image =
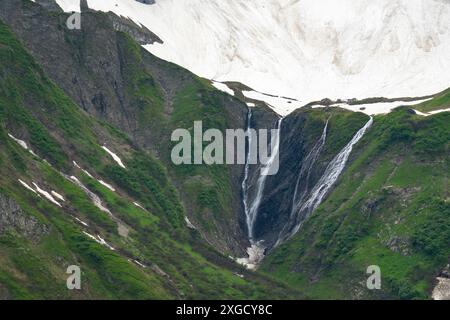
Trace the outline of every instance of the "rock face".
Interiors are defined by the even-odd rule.
[[[143,45],[156,43],[163,43],[161,39],[156,35],[145,27],[139,27],[132,21],[124,18],[120,18],[114,14],[110,14],[111,19],[115,30],[125,32],[132,36],[139,44]]]
[[[297,173],[300,169],[302,165],[302,161],[313,145],[311,142],[320,136],[319,130],[318,135],[306,133],[306,123],[308,119],[308,115],[304,113],[298,113],[283,120],[281,130],[280,155],[280,171],[275,175],[267,177],[265,190],[263,198],[260,204],[254,230],[256,240],[264,240],[264,246],[271,247],[275,244],[278,235],[286,224],[288,220],[292,205],[292,197],[297,177]],[[315,168],[311,178],[311,183],[315,182],[319,176],[320,168]],[[255,170],[252,175],[256,176],[252,180],[256,180],[259,175],[259,170]]]
[[[26,215],[14,200],[0,193],[0,235],[9,230],[13,230],[34,242],[36,242],[40,240],[42,236],[48,234],[49,228],[45,225],[39,222],[35,217]],[[0,297],[1,295],[1,287],[0,289]]]
[[[436,279],[437,283],[433,290],[432,294],[432,298],[435,300],[450,300],[450,265],[447,265],[444,269]]]
[[[89,10],[82,10],[81,30],[69,30],[64,27],[69,14],[59,12],[50,14],[45,7],[32,3],[26,6],[21,6],[19,1],[13,0],[0,1],[0,17],[19,37],[50,78],[74,101],[89,114],[119,129],[126,134],[135,145],[149,152],[170,167],[170,136],[173,130],[183,124],[177,123],[172,119],[174,108],[179,96],[188,89],[192,90],[188,96],[193,98],[187,107],[196,109],[196,103],[200,105],[195,115],[195,120],[202,120],[204,109],[221,108],[222,123],[229,129],[244,129],[247,112],[246,104],[220,92],[208,89],[208,84],[188,71],[155,57],[135,43],[133,39],[140,44],[162,42],[159,38],[146,28],[140,28],[131,21],[111,14]],[[208,219],[214,217],[217,229],[205,235],[208,241],[222,251],[242,252],[245,248],[246,236],[239,226],[242,215],[242,208],[240,188],[243,166],[230,166],[229,174],[232,200],[227,202],[226,215],[216,210],[208,210]],[[174,176],[174,184],[178,187],[190,219],[198,208],[191,203],[197,200],[184,194],[183,185],[187,179],[178,182]],[[198,221],[190,220],[197,226]],[[187,123],[188,129],[193,123]]]
[[[135,0],[138,2],[145,4],[155,4],[155,0]]]
[[[437,279],[438,283],[434,289],[432,294],[432,298],[435,300],[450,300],[450,279],[446,278],[438,277]]]

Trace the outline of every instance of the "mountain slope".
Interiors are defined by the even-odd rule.
[[[449,246],[450,207],[449,202],[449,151],[450,135],[449,126],[450,116],[448,112],[426,117],[417,115],[405,106],[388,115],[376,117],[374,124],[358,146],[352,157],[352,161],[326,200],[305,223],[293,239],[272,252],[264,261],[261,269],[306,291],[314,297],[327,298],[428,298],[435,283],[435,278],[447,264],[450,255]],[[366,268],[372,265],[380,266],[382,274],[382,289],[371,291],[366,288]]]
[[[249,273],[205,244],[197,232],[185,227],[183,208],[163,164],[135,145],[119,130],[87,114],[50,81],[43,70],[15,37],[7,26],[1,22],[0,29],[0,136],[1,187],[0,206],[0,249],[1,253],[0,290],[1,298],[18,299],[63,299],[110,298],[114,299],[209,298],[263,298],[269,294],[282,297],[299,295],[294,291],[279,285],[268,278]],[[82,290],[69,291],[66,287],[66,268],[70,265],[79,265],[82,271]],[[25,6],[36,5],[24,0]]]
[[[449,65],[447,54],[450,48],[450,3],[446,0],[386,0],[374,1],[329,0],[315,1],[267,0],[252,2],[241,0],[228,1],[182,0],[159,0],[151,6],[134,0],[105,1],[101,0],[87,0],[88,5],[95,10],[111,11],[140,23],[156,33],[164,42],[145,46],[157,56],[185,67],[201,76],[220,81],[239,81],[261,92],[297,98],[299,102],[291,105],[291,109],[325,98],[335,99],[365,98],[383,96],[391,98],[429,95],[446,89],[450,80],[448,73]],[[61,0],[62,8],[70,10]]]
[[[129,21],[120,19],[116,16],[99,12],[87,11],[83,13],[83,28],[79,30],[68,30],[64,25],[69,15],[58,11],[48,10],[28,1],[6,0],[0,4],[0,16],[11,26],[52,80],[56,83],[81,107],[95,117],[121,130],[137,145],[161,160],[168,169],[172,180],[180,192],[180,196],[189,218],[210,243],[223,252],[238,255],[242,253],[245,237],[240,230],[239,219],[242,211],[239,190],[242,166],[187,166],[183,168],[174,166],[170,158],[170,151],[173,145],[170,141],[171,134],[175,128],[191,129],[195,120],[203,120],[203,128],[217,128],[223,130],[233,128],[244,128],[247,108],[244,103],[214,89],[208,82],[177,66],[159,59],[145,51],[131,38],[136,32],[122,32],[124,23],[129,27]],[[210,196],[218,198],[210,201]],[[117,175],[115,180],[122,180]]]

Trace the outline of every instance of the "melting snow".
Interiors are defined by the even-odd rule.
[[[115,188],[110,185],[102,180],[98,180],[98,182],[110,190],[114,192],[116,191]]]
[[[93,179],[94,179],[93,175],[92,175],[86,170],[82,169],[83,172],[89,177]]]
[[[431,111],[427,113],[422,112],[414,109],[413,110],[416,114],[421,116],[425,116],[425,117],[440,113],[445,112],[450,112],[450,108],[446,109],[442,109]]]
[[[196,227],[192,224],[187,216],[185,216],[184,219],[186,224],[188,228],[196,230]]]
[[[248,257],[244,258],[240,258],[236,259],[236,262],[243,265],[247,268],[251,270],[255,270],[258,264],[263,260],[265,251],[265,247],[264,247],[259,243],[255,243],[257,244],[252,244],[251,247],[247,248],[247,251]]]
[[[285,116],[304,105],[305,104],[297,100],[279,96],[275,96],[262,93],[254,91],[242,91],[243,95],[247,98],[264,102],[276,112],[280,115]]]
[[[102,147],[107,153],[111,155],[111,156],[114,160],[115,161],[117,162],[119,166],[125,169],[126,168],[121,160],[116,154],[109,150],[106,146],[102,146]]]
[[[342,108],[356,112],[360,112],[364,113],[368,115],[374,115],[390,113],[393,110],[401,106],[407,106],[419,104],[431,99],[424,99],[426,100],[405,101],[387,102],[367,104],[352,105],[344,104],[336,104],[331,107],[338,107]]]
[[[370,116],[372,115],[376,115],[389,113],[396,108],[403,106],[409,106],[419,104],[427,101],[431,99],[421,99],[423,100],[407,101],[384,102],[376,103],[364,104],[360,104],[350,105],[346,103],[340,103],[331,105],[330,107],[337,107],[341,108],[355,112],[361,112],[366,114]],[[311,108],[322,108],[327,107],[322,105],[315,105]]]
[[[147,268],[147,266],[136,260],[131,260],[138,265],[143,268]]]
[[[52,190],[51,193],[53,196],[60,200],[64,202],[65,200],[63,196]]]
[[[134,205],[141,209],[145,211],[147,211],[143,206],[136,202],[133,202]]]
[[[27,150],[29,149],[27,143],[24,141],[16,138],[12,135],[9,133],[8,132],[8,136],[15,141],[22,147]]]
[[[108,213],[109,215],[113,215],[112,214],[110,211],[110,210],[103,206],[102,202],[98,196],[92,192],[79,181],[75,176],[72,176],[68,178],[79,186],[88,196],[97,208],[104,212]]]
[[[36,194],[38,193],[31,187],[26,183],[20,179],[17,180],[24,186],[24,187],[30,191],[31,191]]]
[[[102,238],[98,235],[96,237],[84,231],[83,232],[84,234],[93,240],[102,245],[113,251],[115,251],[115,249],[111,246]]]
[[[447,56],[450,51],[450,1],[372,0],[304,0],[300,1],[280,0],[262,0],[258,1],[238,0],[229,1],[217,0],[166,0],[150,5],[130,0],[88,0],[88,6],[97,10],[114,12],[150,29],[165,42],[144,46],[153,54],[187,68],[200,76],[218,81],[239,81],[261,92],[291,97],[308,102],[329,98],[333,100],[349,98],[426,96],[446,89],[450,83],[450,61]],[[79,10],[79,1],[57,0],[61,7],[67,11]]]
[[[220,82],[214,81],[212,81],[212,85],[217,89],[224,92],[234,96],[234,91],[231,89],[225,84]]]
[[[33,155],[37,157],[37,155],[30,149],[25,141],[15,138],[14,136],[9,133],[8,132],[8,136],[15,141],[23,148],[26,150],[27,150]]]
[[[56,1],[60,7],[64,9],[64,11],[69,12],[80,12],[80,0],[56,0]]]
[[[45,197],[47,199],[51,202],[60,207],[62,207],[62,205],[54,199],[54,198],[51,194],[46,191],[42,189],[34,182],[33,183],[38,193]]]
[[[110,245],[99,235],[97,235],[98,240],[99,238],[99,243],[105,246],[111,250],[114,251],[116,250]]]
[[[76,221],[77,221],[83,225],[87,227],[89,226],[87,223],[76,217],[74,217]]]

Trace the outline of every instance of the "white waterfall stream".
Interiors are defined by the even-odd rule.
[[[291,230],[297,226],[301,218],[299,210],[305,198],[310,190],[308,185],[312,169],[320,154],[324,146],[326,141],[329,118],[325,125],[321,136],[315,144],[309,154],[302,161],[301,169],[296,182],[292,203],[292,207],[289,219],[288,221],[281,231],[275,246],[278,246],[283,241],[290,236]],[[300,185],[302,181],[304,185]]]
[[[248,181],[249,177],[250,165],[251,153],[252,149],[251,147],[253,142],[252,137],[250,130],[251,130],[251,125],[252,113],[251,108],[248,108],[247,125],[246,130],[246,134],[248,138],[248,152],[246,158],[244,173],[244,178],[242,184],[242,190],[244,210],[246,217],[246,222],[248,230],[250,230],[249,226],[251,222],[250,221],[248,201]]]
[[[256,220],[258,212],[263,196],[265,188],[266,181],[269,174],[275,162],[275,158],[278,156],[280,144],[280,132],[283,118],[280,118],[277,123],[277,128],[278,132],[274,137],[272,134],[271,141],[271,154],[269,159],[266,164],[261,167],[260,171],[260,175],[257,181],[256,186],[256,194],[254,200],[248,208],[247,213],[247,225],[249,238],[253,245],[254,237],[254,224]]]
[[[249,186],[250,160],[256,156],[251,153],[255,149],[251,146],[255,142],[251,133],[251,123],[252,115],[251,108],[249,108],[247,122],[247,127],[246,131],[248,139],[248,150],[244,172],[244,178],[242,183],[243,201],[249,240],[251,245],[247,250],[248,257],[237,259],[237,262],[242,264],[251,269],[255,269],[258,264],[264,257],[265,248],[261,241],[255,241],[254,236],[254,224],[256,220],[259,208],[264,192],[266,180],[278,155],[280,146],[280,133],[282,121],[282,118],[277,121],[277,132],[274,137],[272,132],[271,140],[271,154],[266,164],[261,167],[259,177],[256,184],[256,195],[253,201],[249,205]]]
[[[361,139],[373,123],[373,118],[371,117],[369,121],[355,134],[351,140],[328,165],[323,174],[311,192],[309,198],[298,207],[297,214],[301,219],[299,220],[286,239],[288,239],[297,233],[305,220],[322,202],[327,193],[339,177],[343,170],[354,147]]]
[[[322,202],[327,193],[337,180],[346,166],[349,157],[354,147],[361,139],[374,122],[372,116],[369,121],[353,136],[351,140],[332,160],[328,165],[321,177],[311,190],[308,185],[309,179],[313,168],[325,144],[327,138],[328,120],[326,123],[321,136],[304,160],[298,176],[296,182],[292,203],[292,208],[289,219],[287,223],[279,234],[275,247],[287,240],[297,233],[303,223],[309,216]],[[280,150],[280,131],[283,119],[278,120],[277,125],[278,135],[271,139],[271,154],[267,163],[261,167],[259,176],[255,186],[255,196],[252,202],[249,196],[250,165],[251,153],[253,149],[251,146],[254,142],[250,133],[251,129],[252,112],[249,108],[247,123],[247,132],[249,147],[246,159],[245,172],[244,179],[242,183],[243,199],[249,238],[251,246],[247,249],[248,257],[236,260],[250,268],[255,268],[259,262],[263,259],[265,248],[262,242],[255,239],[254,232],[254,227],[258,214],[259,208],[263,199],[268,172],[274,164],[274,160]],[[307,185],[302,185],[303,181]]]

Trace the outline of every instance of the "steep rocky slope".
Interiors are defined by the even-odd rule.
[[[388,115],[375,117],[374,125],[363,138],[351,157],[351,164],[346,170],[327,199],[304,224],[293,239],[271,252],[263,263],[263,270],[303,289],[314,297],[341,298],[429,298],[437,276],[447,264],[450,255],[449,244],[450,209],[449,202],[449,180],[450,114],[446,112],[426,117],[415,114],[409,107],[403,107]],[[366,286],[366,268],[372,265],[380,266],[382,274],[382,290],[369,291]],[[438,97],[433,102],[436,106],[445,99]]]
[[[450,82],[448,52],[450,48],[450,3],[446,0],[338,0],[304,0],[300,1],[284,0],[262,0],[258,1],[236,0],[224,2],[220,0],[159,0],[153,5],[146,5],[133,0],[86,0],[89,6],[97,10],[114,12],[144,25],[157,34],[165,42],[146,46],[151,52],[162,58],[176,63],[204,77],[221,81],[239,81],[259,91],[271,94],[297,98],[300,102],[291,104],[291,111],[304,104],[325,98],[336,99],[366,98],[383,96],[388,98],[423,96],[445,90]]]
[[[242,92],[250,89],[240,83],[226,83],[235,90],[234,96],[217,90],[210,82],[176,65],[157,58],[140,46],[146,43],[162,43],[160,36],[128,19],[109,13],[88,10],[83,0],[81,30],[70,30],[66,28],[67,13],[63,13],[53,0],[1,0],[0,5],[0,200],[0,298],[136,298],[140,299],[229,298],[428,298],[449,257],[448,175],[449,171],[449,112],[430,113],[449,108],[448,90],[419,105],[403,107],[387,115],[377,115],[371,122],[367,115],[338,108],[308,106],[294,112],[282,120],[263,102],[245,96]],[[174,129],[185,128],[192,132],[196,120],[203,120],[203,129],[266,129],[281,127],[279,173],[261,180],[261,165],[195,165],[175,166],[170,158],[170,136]],[[334,172],[333,183],[322,188],[322,181],[330,166],[362,129],[367,129],[343,160],[342,171]],[[262,245],[255,250],[259,260],[264,252],[267,256],[257,270],[250,272],[235,262],[233,257],[246,261],[246,249],[256,243]],[[80,265],[83,273],[83,290],[69,291],[65,288],[66,267],[73,264]],[[382,272],[382,291],[368,291],[365,284],[368,265],[380,265]],[[316,210],[293,210],[323,189],[323,202]],[[246,206],[257,198],[259,188],[260,194],[250,240]]]
[[[241,211],[239,189],[242,167],[214,167],[198,166],[184,170],[173,166],[170,158],[170,135],[175,128],[192,128],[194,120],[203,120],[203,128],[241,128],[245,126],[247,107],[241,102],[212,88],[207,82],[179,67],[159,59],[146,52],[118,27],[120,20],[128,26],[130,22],[101,12],[83,12],[82,30],[69,30],[64,26],[68,15],[59,11],[49,11],[29,1],[5,0],[0,5],[0,17],[6,21],[21,38],[24,43],[52,80],[56,83],[81,107],[95,117],[112,125],[127,134],[133,143],[149,151],[166,165],[178,188],[191,221],[202,230],[208,241],[221,250],[236,254],[242,251],[241,241],[245,238],[239,230],[238,221]]]
[[[300,297],[299,293],[258,274],[250,273],[207,244],[198,231],[188,228],[185,221],[186,212],[176,188],[180,182],[188,183],[191,175],[207,181],[211,191],[217,186],[210,171],[179,173],[180,181],[173,183],[171,177],[176,168],[166,168],[164,150],[156,142],[153,147],[161,152],[157,155],[140,144],[127,125],[115,127],[113,120],[123,119],[123,110],[114,108],[113,99],[122,94],[138,104],[133,108],[128,105],[131,120],[135,111],[141,120],[150,114],[160,120],[159,127],[177,125],[177,121],[188,121],[191,112],[225,125],[225,116],[218,115],[209,99],[239,104],[181,68],[147,57],[158,68],[168,68],[167,76],[181,75],[176,84],[183,85],[182,92],[195,102],[194,106],[183,104],[183,94],[176,93],[171,118],[163,122],[166,116],[161,96],[156,93],[139,47],[128,35],[114,30],[106,15],[101,14],[91,23],[98,23],[97,33],[110,32],[105,41],[114,41],[115,53],[124,51],[129,63],[119,65],[119,80],[129,86],[127,90],[113,91],[106,105],[109,109],[103,115],[75,103],[65,92],[72,93],[66,82],[50,77],[53,62],[71,79],[79,74],[88,77],[82,63],[71,69],[71,62],[86,59],[102,64],[101,60],[75,50],[68,50],[67,66],[55,56],[45,59],[45,50],[49,54],[75,46],[73,41],[86,39],[80,33],[72,38],[57,26],[68,17],[59,12],[49,12],[31,1],[1,1],[1,19],[23,15],[17,22],[22,25],[55,28],[32,46],[23,35],[22,42],[17,39],[12,30],[21,36],[20,25],[11,28],[2,22],[0,26],[0,177],[0,260],[0,293],[3,298],[51,298],[62,299],[85,298],[136,298],[140,299],[183,298],[227,298]],[[66,267],[77,264],[82,269],[82,291],[71,291],[66,289]],[[89,84],[104,85],[96,92],[108,92],[109,77],[95,81],[102,73],[97,69],[91,69],[91,82],[86,82],[86,92],[96,91]],[[211,242],[222,243],[224,252],[233,246],[232,231],[217,233],[212,230]],[[196,194],[204,189],[193,189],[190,196],[192,206],[204,198]],[[221,195],[232,197],[229,181]],[[210,203],[206,202],[204,211],[195,212],[200,217],[207,214]],[[198,229],[202,231],[201,221],[193,220]],[[224,234],[230,239],[228,243],[220,238]],[[223,228],[231,227],[232,217]],[[203,237],[208,238],[208,232],[202,232]],[[137,119],[134,123],[140,129]],[[215,208],[222,208],[215,202]]]

